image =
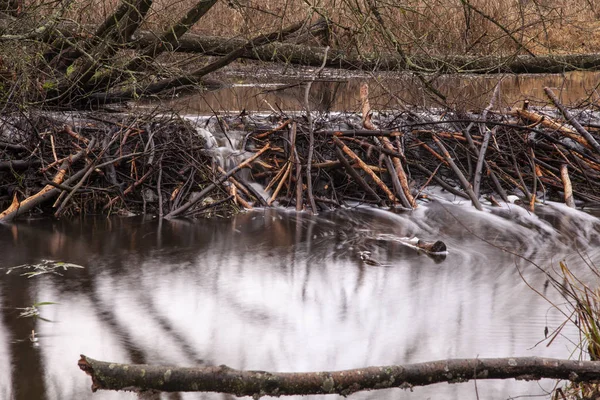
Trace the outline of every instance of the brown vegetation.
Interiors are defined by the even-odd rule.
[[[535,54],[557,53],[592,53],[600,51],[600,4],[593,0],[555,1],[525,0],[410,0],[399,3],[389,2],[380,4],[384,17],[393,33],[409,52],[441,54],[511,54],[519,48],[510,38],[506,30]],[[218,2],[208,14],[206,21],[191,30],[196,33],[229,37],[250,37],[258,33],[270,31],[275,27],[301,21],[308,17],[325,16],[334,24],[332,41],[341,48],[364,51],[389,45],[377,34],[373,19],[369,14],[368,1],[328,0],[309,2],[298,0],[257,0],[247,1],[236,0]],[[161,30],[169,26],[186,10],[193,4],[192,0],[173,1],[163,0],[154,2],[145,28]],[[117,5],[116,0],[89,1],[76,2],[69,16],[79,23],[94,24],[103,21]]]

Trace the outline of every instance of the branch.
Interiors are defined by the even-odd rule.
[[[304,22],[295,24],[291,25],[279,31],[264,35],[260,35],[250,40],[243,45],[224,56],[192,72],[188,75],[163,80],[149,85],[139,90],[133,89],[125,90],[119,93],[114,94],[108,93],[97,93],[89,97],[99,101],[109,101],[114,98],[117,102],[126,99],[132,99],[138,96],[144,95],[155,94],[165,90],[178,88],[190,85],[196,85],[200,83],[202,77],[208,74],[224,67],[241,57],[248,51],[275,41],[279,41],[291,34],[302,28]]]
[[[424,386],[442,382],[455,383],[468,381],[472,379],[513,379],[538,380],[543,378],[569,380],[575,382],[600,380],[600,362],[564,360],[547,358],[531,357],[487,359],[454,359],[412,364],[375,367],[329,372],[282,373],[278,372],[236,370],[223,365],[217,367],[183,368],[162,366],[121,364],[98,361],[82,355],[77,365],[92,378],[92,391],[103,390],[127,390],[136,391],[157,390],[167,392],[182,392],[186,391],[231,393],[238,396],[252,396],[256,398],[268,396],[324,394],[337,394],[346,396],[359,391],[394,388],[408,389],[414,386]]]
[[[178,216],[190,209],[195,204],[203,198],[209,193],[240,170],[251,164],[251,163],[265,152],[270,149],[270,145],[268,144],[252,156],[236,166],[223,175],[214,182],[207,186],[192,199],[180,207],[173,210],[164,217],[167,218],[173,218]]]

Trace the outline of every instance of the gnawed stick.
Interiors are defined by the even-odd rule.
[[[345,157],[343,152],[338,146],[336,149],[336,154],[338,158],[348,173],[360,186],[376,200],[376,202],[383,206],[385,202],[376,192],[358,173],[352,166]]]
[[[238,190],[236,185],[231,182],[231,180],[229,180],[230,183],[227,188],[228,193],[233,197],[235,203],[240,205],[244,208],[249,210],[253,209],[252,205],[251,205],[243,198],[238,194]]]
[[[392,161],[395,167],[397,175],[405,197],[408,202],[408,206],[414,209],[417,205],[416,201],[410,190],[407,177],[402,165],[400,158],[396,156],[392,157]],[[395,151],[395,150],[389,139],[386,137],[379,137],[385,148],[391,151]]]
[[[138,186],[142,184],[154,171],[154,170],[151,166],[148,171],[140,178],[127,187],[123,192],[123,196],[125,196],[130,193]],[[121,196],[116,196],[107,203],[103,208],[103,210],[105,210],[111,207]],[[74,192],[73,188],[70,192]]]
[[[283,129],[284,128],[292,122],[292,121],[293,120],[289,119],[282,123],[278,126],[266,132],[261,133],[257,135],[256,136],[257,139],[262,139],[270,135]]]
[[[398,197],[401,201],[403,206],[414,209],[417,205],[415,200],[410,192],[408,185],[408,181],[400,160],[397,156],[392,158],[388,156],[385,161],[391,160],[392,165],[389,166],[390,172],[394,185],[399,184]],[[360,94],[362,113],[362,124],[365,129],[373,131],[377,128],[371,121],[371,110],[369,98],[369,88],[367,83],[363,83],[360,88]],[[394,152],[394,149],[388,137],[383,136],[379,136],[379,140],[383,143],[384,148]]]
[[[390,156],[384,155],[383,157],[387,170],[388,174],[389,174],[392,182],[392,186],[396,195],[403,207],[408,209],[412,209],[412,207],[405,195],[401,184],[396,171],[396,167]],[[374,140],[378,140],[375,137]]]
[[[375,183],[387,196],[392,203],[396,203],[396,199],[394,195],[390,190],[381,180],[369,167],[365,162],[360,159],[354,152],[339,139],[336,137],[332,138],[336,145],[354,161],[359,165],[361,169],[367,173]]]
[[[563,183],[564,187],[564,195],[565,203],[568,207],[575,208],[575,203],[574,203],[572,187],[571,181],[568,172],[568,168],[567,164],[562,164],[560,167],[561,179]]]
[[[276,188],[271,197],[267,202],[268,206],[271,206],[277,197],[287,178],[291,171],[292,163],[287,163],[287,165],[285,166],[283,175],[280,180],[279,183]]]
[[[543,125],[545,127],[560,133],[577,142],[587,148],[591,148],[590,145],[585,138],[580,135],[574,130],[560,123],[555,121],[548,117],[528,110],[515,108],[516,109],[511,110],[510,114],[515,115],[523,119],[528,120],[534,123]]]
[[[191,368],[165,366],[123,364],[100,361],[82,355],[77,366],[92,378],[92,391],[103,390],[121,390],[140,391],[155,390],[166,392],[217,392],[258,398],[264,396],[335,394],[346,396],[359,391],[395,388],[411,388],[415,386],[424,386],[442,382],[465,382],[472,379],[521,379],[536,380],[544,378],[570,380],[576,382],[600,380],[600,363],[592,361],[568,360],[534,357],[451,359],[411,364],[368,367],[341,371],[299,372],[277,372],[236,370],[225,365]]]
[[[64,128],[64,132],[66,133],[77,140],[82,142],[86,144],[86,145],[89,144],[89,139],[86,138],[79,134],[74,131],[73,130],[71,126],[67,125],[65,125]]]

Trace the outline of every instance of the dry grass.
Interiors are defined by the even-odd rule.
[[[515,41],[519,42],[530,51],[536,54],[553,53],[587,53],[600,51],[600,7],[595,0],[470,0],[471,9],[460,0],[405,0],[399,6],[397,2],[377,2],[386,23],[407,52],[439,54],[472,54],[476,55],[526,53]],[[280,26],[309,18],[315,19],[319,15],[327,16],[334,24],[333,34],[334,44],[340,47],[357,51],[384,49],[390,45],[379,35],[377,24],[365,0],[282,0],[278,1],[260,0],[229,0],[217,3],[194,29],[197,33],[225,36],[250,36],[259,32],[270,31]],[[154,4],[146,27],[154,29],[165,29],[194,4],[195,0],[158,0]],[[71,17],[82,23],[101,22],[115,7],[119,0],[82,0],[74,6]]]

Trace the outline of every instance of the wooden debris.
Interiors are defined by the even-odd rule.
[[[0,174],[0,221],[8,221],[32,211],[73,215],[90,211],[154,213],[169,218],[200,215],[205,209],[226,215],[235,209],[279,204],[301,210],[315,211],[360,203],[414,210],[418,198],[430,197],[424,190],[433,184],[455,196],[470,200],[477,209],[483,209],[480,198],[488,199],[495,207],[508,200],[508,194],[521,197],[520,202],[531,209],[545,200],[564,201],[570,208],[575,206],[575,197],[589,205],[600,204],[600,131],[592,129],[594,122],[582,122],[555,99],[558,112],[542,114],[531,106],[509,111],[467,116],[449,112],[408,120],[391,112],[388,117],[371,112],[367,86],[362,86],[362,116],[345,116],[352,122],[315,120],[310,127],[302,116],[291,116],[281,112],[263,118],[220,117],[223,124],[244,132],[243,150],[252,156],[225,170],[207,155],[204,140],[188,122],[153,116],[100,120],[67,125],[46,115],[34,130],[46,133],[12,143],[2,137],[0,170],[19,170],[20,183],[15,174]],[[261,196],[248,182],[252,179],[269,191]],[[243,178],[237,172],[247,168],[253,178]],[[59,211],[52,209],[50,199],[54,199]],[[573,128],[560,121],[560,114],[564,117]],[[345,124],[348,129],[332,129]]]

